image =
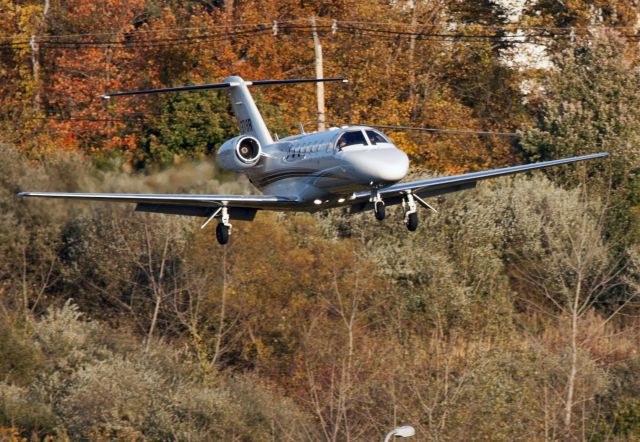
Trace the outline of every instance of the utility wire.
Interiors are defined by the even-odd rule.
[[[274,22],[222,24],[203,27],[183,27],[148,29],[128,31],[46,35],[39,36],[39,40],[75,37],[88,37],[101,36],[153,34],[170,32],[201,31],[220,29],[231,29],[251,27],[265,28],[272,27]],[[496,32],[515,32],[532,30],[541,31],[580,32],[590,32],[592,28],[582,27],[547,27],[523,26],[518,23],[507,23],[503,25],[471,25],[472,30],[481,29],[490,29]],[[324,27],[342,26],[347,25],[352,26],[407,27],[406,23],[398,22],[355,21],[343,20],[336,20],[328,18],[317,18],[318,22],[330,23]],[[635,31],[635,27],[609,26],[600,26],[592,29],[604,30],[628,30]],[[7,35],[1,35],[0,40],[29,40],[31,36]],[[291,20],[275,20],[280,25],[285,24],[308,23],[309,19],[295,19]],[[438,28],[438,25],[417,23],[417,28]],[[463,29],[471,26],[460,23],[457,27]]]
[[[379,27],[364,27],[359,24],[353,25],[348,22],[341,22],[340,26],[318,24],[317,29],[325,37],[330,34],[340,33],[356,35],[360,34],[381,39],[409,38],[452,41],[465,41],[484,40],[497,42],[520,43],[528,43],[527,39],[545,39],[574,38],[578,29],[581,35],[592,31],[585,28],[536,28],[536,33],[521,33],[509,34],[503,30],[497,33],[488,33],[418,32],[386,29]],[[37,40],[41,48],[75,48],[88,47],[95,48],[107,46],[138,47],[155,47],[196,44],[201,41],[227,40],[237,37],[271,33],[273,28],[271,23],[253,25],[256,29],[249,29],[189,36],[142,39],[138,39],[140,33],[151,31],[141,31],[118,33],[76,34],[81,35],[83,39],[68,40],[71,35],[46,36],[38,37]],[[278,30],[282,32],[310,34],[313,30],[310,25],[303,24],[299,25],[291,24],[282,26],[279,24]],[[28,48],[31,42],[23,37],[21,40],[0,44],[0,49],[8,48],[15,49]],[[121,35],[123,40],[104,40],[86,39],[91,35]],[[640,38],[640,34],[622,34],[622,36],[634,41]],[[248,27],[250,25],[231,25],[232,28]],[[199,28],[173,28],[181,31],[190,30]]]

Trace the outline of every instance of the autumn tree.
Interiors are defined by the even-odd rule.
[[[633,62],[625,57],[623,41],[613,32],[608,32],[591,39],[584,39],[564,51],[555,59],[556,69],[547,79],[535,113],[536,123],[534,127],[524,131],[521,145],[532,158],[550,159],[601,151],[610,152],[611,160],[595,165],[586,165],[589,176],[594,176],[604,193],[609,188],[613,189],[613,230],[633,232],[637,202],[638,184],[633,171],[638,168],[640,157],[640,74]],[[573,181],[580,180],[580,174],[575,170],[566,177]]]

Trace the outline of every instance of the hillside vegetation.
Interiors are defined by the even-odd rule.
[[[640,190],[637,175],[640,151],[640,72],[638,68],[637,7],[630,1],[531,2],[516,20],[503,3],[456,0],[400,1],[202,1],[118,0],[24,1],[0,0],[0,405],[0,440],[119,440],[358,441],[381,440],[395,425],[412,424],[420,441],[492,440],[632,441],[640,439]],[[223,141],[237,133],[225,93],[205,92],[100,101],[102,92],[216,82],[233,73],[251,79],[315,77],[311,17],[314,16],[324,52],[325,76],[348,76],[350,85],[327,85],[327,120],[337,125],[357,122],[519,133],[519,138],[438,135],[412,132],[388,132],[392,139],[410,154],[415,178],[602,151],[611,152],[608,159],[482,183],[474,190],[431,199],[439,213],[422,212],[419,231],[407,233],[397,207],[379,224],[370,213],[351,215],[339,210],[315,215],[259,213],[254,223],[236,223],[230,245],[218,246],[213,228],[200,230],[198,219],[135,213],[129,205],[18,199],[17,191],[38,190],[241,194],[255,192],[246,179],[216,169],[212,156]],[[310,85],[255,89],[255,96],[270,129],[282,136],[297,132],[300,119],[309,130],[315,126],[315,91]],[[525,40],[545,49],[546,65],[520,61],[527,45],[511,37],[519,28]]]

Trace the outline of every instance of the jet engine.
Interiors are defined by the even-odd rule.
[[[259,161],[262,151],[260,143],[257,139],[250,136],[238,136],[227,141],[221,146],[217,153],[216,160],[219,166],[227,170],[242,171],[255,166]]]

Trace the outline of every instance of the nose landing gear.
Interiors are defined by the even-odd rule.
[[[384,202],[378,192],[376,190],[372,192],[370,200],[374,205],[374,210],[375,218],[379,221],[385,220],[386,213],[385,206]]]
[[[409,190],[402,199],[402,206],[404,210],[404,222],[408,230],[412,232],[417,230],[419,224],[419,220],[417,210],[417,205],[419,204],[424,208],[432,210],[437,213],[437,210],[417,195],[415,195]],[[375,218],[379,221],[384,220],[386,213],[385,208],[385,204],[377,190],[372,190],[370,200],[369,200],[373,205]]]

